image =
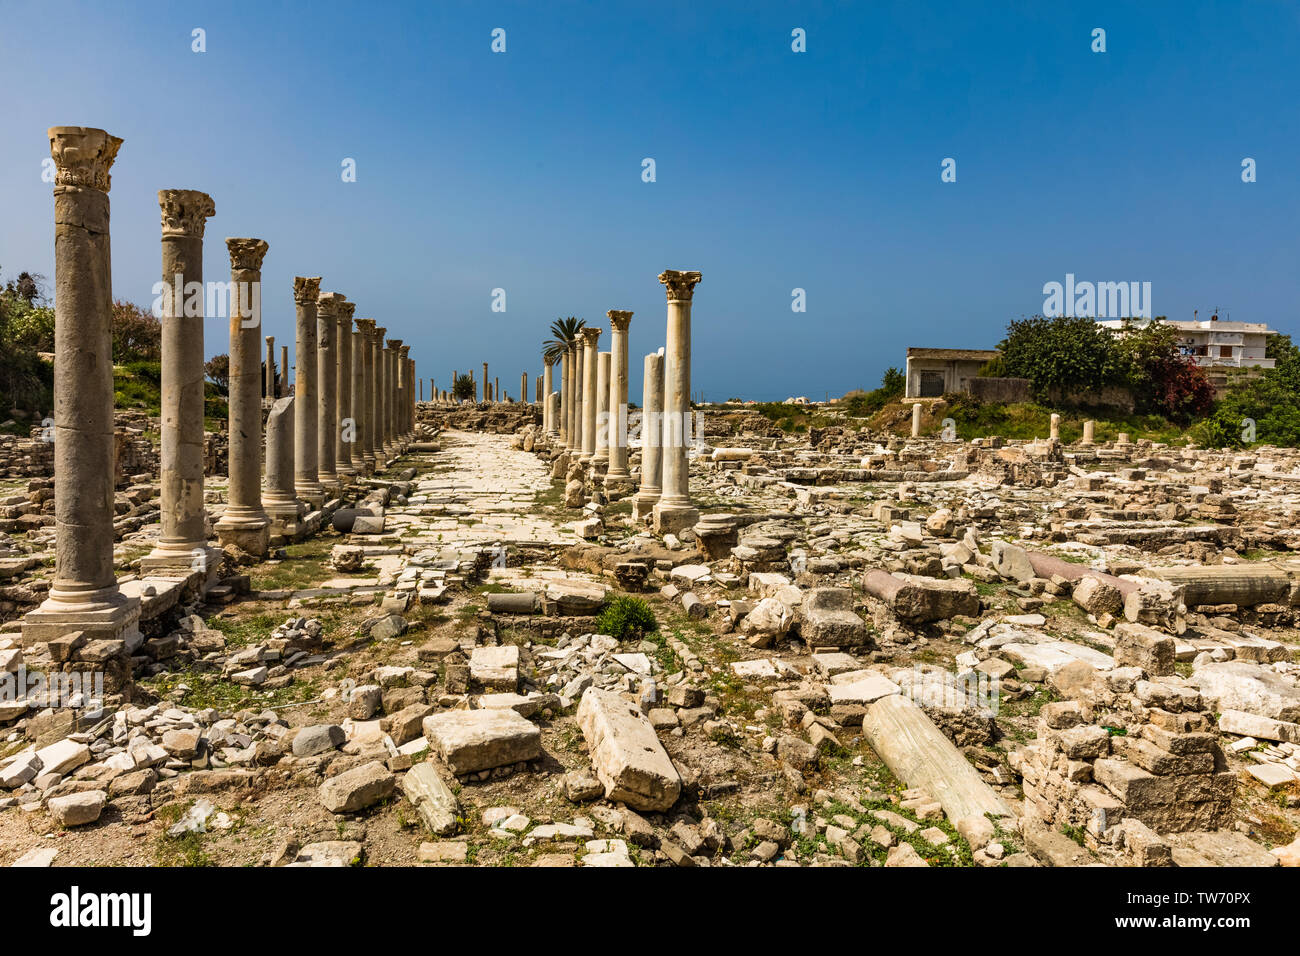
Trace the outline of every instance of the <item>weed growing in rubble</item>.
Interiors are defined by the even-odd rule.
[[[640,638],[647,632],[657,630],[657,622],[653,612],[648,603],[641,599],[625,595],[618,595],[607,601],[596,620],[595,625],[597,633],[608,635],[620,641],[633,637]]]

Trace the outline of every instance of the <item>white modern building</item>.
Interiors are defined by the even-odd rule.
[[[1268,337],[1279,333],[1262,323],[1222,321],[1215,315],[1206,320],[1182,320],[1154,319],[1176,328],[1180,334],[1180,346],[1183,353],[1204,368],[1272,368],[1276,361],[1265,356]],[[1099,325],[1118,330],[1124,326],[1124,320],[1102,320]]]

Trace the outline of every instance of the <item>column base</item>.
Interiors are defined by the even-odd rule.
[[[337,465],[337,473],[341,481],[346,484],[349,479],[355,476],[359,473],[357,468],[349,463]]]
[[[227,521],[224,517],[216,523],[215,528],[219,543],[222,548],[232,547],[259,558],[265,558],[269,551],[270,519],[265,516]]]
[[[688,503],[682,504],[666,503],[662,500],[653,508],[653,526],[655,534],[662,536],[669,533],[679,535],[684,531],[694,526],[699,521],[699,511]]]
[[[658,491],[652,492],[641,491],[633,498],[632,520],[636,523],[649,525],[653,519],[653,509],[658,502],[660,495]]]
[[[203,593],[216,580],[223,557],[222,551],[205,542],[194,542],[192,546],[157,547],[149,554],[140,559],[141,576],[174,577],[188,577],[196,574],[199,578],[199,594]]]
[[[612,501],[621,499],[630,495],[636,490],[636,486],[630,474],[625,473],[621,474],[607,473],[604,478],[604,487],[607,498]]]
[[[78,631],[85,632],[90,639],[124,639],[132,650],[139,644],[140,633],[138,628],[141,606],[139,598],[125,596],[115,589],[106,600],[77,604],[51,599],[46,600],[23,617],[21,624],[22,642],[24,646],[47,641]]]
[[[295,499],[291,501],[272,501],[264,499],[264,508],[270,520],[268,531],[270,538],[292,539],[299,533],[305,509],[301,503]]]
[[[296,497],[307,505],[309,510],[319,510],[323,507],[325,500],[325,487],[318,482],[295,482],[294,492]]]
[[[322,473],[317,477],[324,490],[326,497],[337,495],[342,489],[343,483],[340,479],[339,475],[335,473],[326,474]]]

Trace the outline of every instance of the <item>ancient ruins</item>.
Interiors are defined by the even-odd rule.
[[[1262,446],[1243,452],[1103,438],[1089,422],[1076,442],[1063,440],[1060,416],[1034,441],[945,435],[909,397],[898,409],[898,431],[871,431],[830,410],[832,424],[788,432],[746,405],[692,403],[692,320],[710,321],[702,272],[663,269],[664,318],[612,308],[521,373],[517,396],[475,356],[421,356],[452,371],[449,388],[421,377],[400,317],[371,317],[347,295],[347,277],[296,276],[291,290],[260,287],[275,238],[226,238],[233,290],[229,319],[228,420],[204,431],[204,315],[185,294],[201,277],[204,236],[222,201],[195,189],[161,189],[162,272],[172,289],[163,314],[161,419],[113,409],[109,173],[124,142],[99,128],[53,127],[57,344],[54,429],[0,445],[0,608],[0,865],[458,866],[1300,866],[1300,450]],[[263,333],[259,310],[291,299],[297,326],[290,352]],[[662,330],[661,349],[629,356],[632,321]],[[628,395],[633,369],[644,370],[641,394]]]

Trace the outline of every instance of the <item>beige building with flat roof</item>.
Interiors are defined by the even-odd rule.
[[[980,370],[986,363],[998,357],[1000,353],[996,350],[928,348],[908,347],[907,351],[905,397],[909,399],[924,398],[938,398],[945,394],[968,391],[968,381],[977,377]]]

